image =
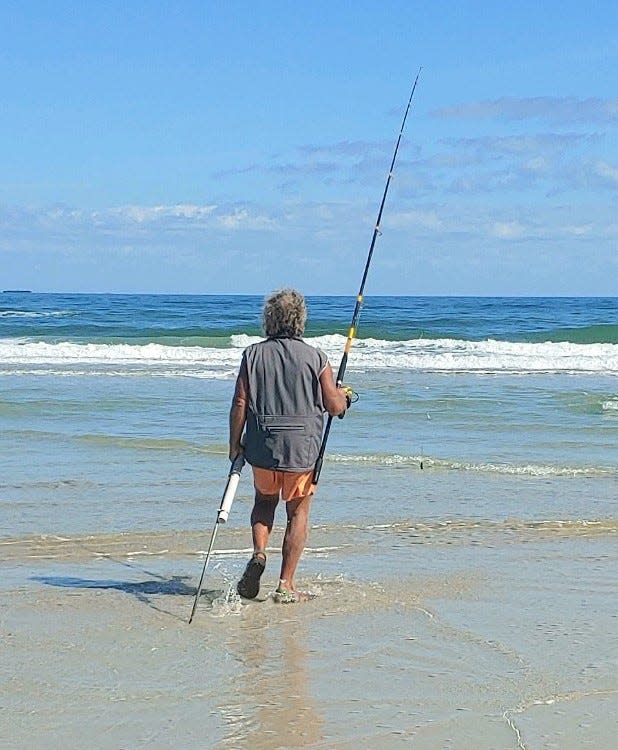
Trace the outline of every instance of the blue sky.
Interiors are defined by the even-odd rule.
[[[618,4],[614,2],[368,2],[182,2],[5,2],[0,5],[0,288],[94,292],[262,293],[287,284],[311,294],[356,294],[401,117],[418,67],[423,67],[398,160],[366,289],[366,294],[618,295],[618,89]]]

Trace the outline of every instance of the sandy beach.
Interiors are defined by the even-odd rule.
[[[618,93],[618,2],[455,3],[379,2],[9,2],[0,3],[2,97],[0,203],[0,750],[618,750]],[[278,506],[258,598],[242,600],[236,586],[254,552],[261,553],[270,510],[257,503],[250,462],[264,469],[314,470],[318,494],[294,502],[282,566],[285,507]],[[227,521],[220,526],[192,623],[190,617],[230,466],[242,445],[247,459]],[[305,296],[306,308],[272,310],[268,298],[293,289]],[[310,595],[287,605],[274,597],[278,583]],[[297,569],[290,565],[302,543],[309,504],[309,536]]]
[[[318,596],[300,605],[276,605],[271,597],[279,572],[282,507],[258,601],[245,603],[230,595],[248,559],[253,490],[249,471],[243,472],[229,522],[220,529],[195,621],[187,623],[227,472],[227,419],[234,381],[243,348],[256,338],[260,300],[255,298],[28,295],[1,319],[0,488],[0,746],[9,750],[185,750],[363,750],[413,748],[424,750],[614,750],[618,709],[616,457],[616,343],[601,342],[597,322],[615,317],[615,301],[381,298],[369,304],[348,374],[361,399],[333,430],[312,514],[309,543],[296,583]],[[319,326],[308,338],[337,362],[349,311],[347,299],[315,298],[311,308]],[[563,331],[576,329],[578,343],[563,343]],[[488,339],[499,320],[501,341]]]
[[[457,528],[425,545],[416,528],[360,531],[341,554],[328,553],[339,531],[313,528],[300,582],[319,594],[312,602],[289,606],[275,604],[270,597],[279,556],[274,548],[259,600],[240,605],[228,586],[244,565],[243,530],[225,529],[226,549],[216,556],[193,625],[186,624],[202,556],[186,552],[200,547],[196,533],[90,536],[69,538],[37,537],[4,542],[0,602],[3,659],[1,735],[6,748],[91,748],[115,750],[185,748],[219,749],[336,748],[580,749],[611,750],[614,746],[618,697],[616,674],[616,527],[558,529],[541,525],[500,534],[480,527],[473,536]],[[380,553],[380,581],[364,579],[363,570],[379,571],[370,558]],[[402,576],[393,574],[407,560]]]

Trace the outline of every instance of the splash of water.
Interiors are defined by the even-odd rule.
[[[234,584],[230,583],[225,591],[219,596],[213,600],[211,614],[215,617],[224,617],[230,615],[239,615],[242,610],[242,601],[240,596],[237,592]]]

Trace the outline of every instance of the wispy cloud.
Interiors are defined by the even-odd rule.
[[[545,96],[524,98],[505,97],[497,99],[463,103],[437,109],[431,112],[431,116],[442,119],[481,119],[492,118],[507,121],[519,121],[531,119],[542,120],[553,124],[594,123],[618,124],[618,99],[606,99],[595,97],[586,98]]]
[[[489,207],[471,212],[467,203],[449,202],[443,206],[391,213],[383,225],[385,232],[393,230],[406,232],[420,239],[430,239],[437,240],[455,237],[480,242],[496,240],[503,243],[550,242],[573,238],[600,241],[618,238],[618,222],[607,222],[605,215],[593,217],[584,210],[574,211],[568,204],[549,212],[542,207]]]
[[[497,136],[484,136],[465,138],[442,139],[441,143],[459,151],[472,152],[482,159],[488,155],[522,156],[564,152],[583,145],[591,145],[600,141],[604,137],[599,134],[559,133],[540,133],[536,134]]]
[[[542,190],[546,195],[555,195],[574,189],[600,193],[617,190],[617,166],[604,157],[606,137],[598,133],[548,133],[451,138],[438,141],[435,153],[413,162],[402,163],[399,168],[404,175],[402,182],[410,182],[409,195],[416,189],[418,194],[428,196],[432,194],[475,194],[504,192],[517,193],[523,197],[528,192]]]
[[[336,157],[347,158],[367,158],[368,156],[377,154],[382,155],[386,154],[389,148],[389,144],[385,141],[380,142],[374,141],[349,141],[345,140],[332,144],[303,145],[298,148],[298,151],[302,156],[312,158]]]
[[[355,175],[366,174],[380,168],[384,170],[388,155],[393,145],[387,142],[359,141],[341,141],[336,143],[314,144],[307,144],[299,146],[292,152],[286,155],[279,155],[265,158],[263,163],[255,163],[243,167],[221,170],[212,175],[218,180],[238,176],[242,177],[253,174],[261,175],[273,175],[292,180],[296,178],[313,178],[328,184],[335,182],[346,183],[351,181]]]
[[[86,216],[90,216],[95,219],[100,218],[105,219],[111,217],[116,217],[125,221],[133,221],[139,224],[159,223],[171,220],[176,220],[190,222],[202,222],[211,220],[217,209],[216,205],[175,204],[171,205],[143,206],[131,205],[113,208],[103,212],[86,212]]]
[[[593,155],[603,153],[599,148],[607,137],[602,133],[558,132],[540,132],[451,138],[436,140],[434,153],[423,156],[420,147],[409,149],[398,161],[395,181],[401,196],[429,196],[441,192],[448,194],[479,194],[499,190],[523,192],[540,188],[547,194],[560,192],[578,186],[591,190],[606,191],[615,187],[611,165]],[[340,198],[370,197],[369,186],[381,184],[392,148],[392,143],[385,141],[341,141],[328,144],[304,144],[285,156],[280,154],[266,158],[262,164],[257,163],[220,173],[218,177],[272,176],[271,187],[287,198],[299,195],[325,197],[327,188],[332,198],[334,188]]]
[[[206,205],[184,204],[148,206],[132,205],[114,207],[103,210],[86,210],[60,206],[36,209],[21,207],[0,209],[0,226],[6,236],[29,236],[45,234],[55,237],[74,238],[83,236],[118,237],[134,240],[138,239],[151,240],[172,232],[187,234],[208,231],[272,231],[278,227],[279,221],[274,213],[250,204]]]
[[[618,187],[618,166],[610,164],[604,161],[597,161],[592,165],[591,172],[603,182],[603,183],[613,187]]]
[[[137,269],[155,269],[167,285],[191,279],[198,291],[206,281],[211,289],[260,290],[267,268],[269,285],[306,284],[315,289],[342,289],[328,286],[335,269],[356,266],[372,235],[376,205],[371,201],[312,202],[298,199],[273,208],[248,203],[240,205],[184,204],[148,206],[130,205],[95,211],[56,206],[38,210],[0,207],[0,269],[10,268],[21,256],[34,267],[47,268],[47,274],[65,274],[77,266],[102,288],[112,284],[121,289],[123,278],[133,279]],[[565,253],[569,254],[572,273],[595,264],[601,280],[615,277],[618,228],[612,209],[598,200],[585,204],[574,202],[469,200],[467,196],[441,193],[439,201],[402,196],[391,204],[383,219],[377,273],[388,272],[390,281],[383,291],[395,288],[406,294],[414,289],[444,291],[443,286],[432,287],[439,273],[447,276],[449,288],[467,290],[466,283],[506,284],[513,273],[538,272],[538,259],[548,270],[568,268]],[[596,165],[606,179],[617,179],[612,165]]]

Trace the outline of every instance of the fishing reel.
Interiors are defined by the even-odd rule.
[[[341,387],[345,389],[346,393],[346,411],[345,411],[338,415],[338,419],[343,419],[348,408],[349,409],[352,403],[356,403],[359,399],[359,394],[355,392],[352,388],[348,386],[342,385]]]

